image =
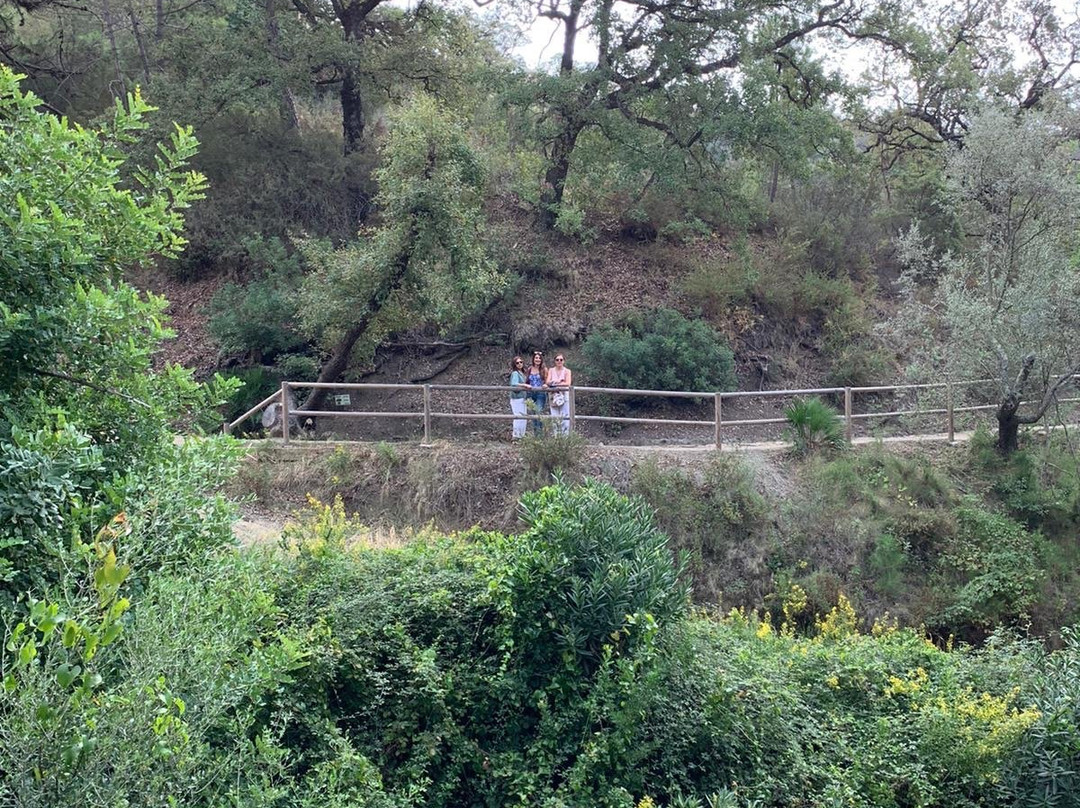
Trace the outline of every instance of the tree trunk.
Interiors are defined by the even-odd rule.
[[[346,156],[363,149],[362,143],[366,122],[362,96],[354,67],[345,68],[340,94],[343,124],[344,146],[344,152]]]
[[[546,170],[540,200],[540,216],[542,225],[549,230],[554,228],[562,201],[572,153],[577,139],[583,127],[571,117],[564,114],[565,128],[555,141],[552,148],[551,162]],[[583,0],[572,0],[568,13],[560,17],[564,27],[564,39],[559,72],[561,77],[568,78],[574,71],[574,61],[579,15],[584,4]]]
[[[363,151],[363,138],[366,122],[363,100],[358,78],[353,67],[346,67],[342,82],[340,95],[341,101],[344,142],[344,154],[348,156]],[[366,219],[369,200],[354,166],[348,166],[345,184],[346,202],[350,225],[358,225]]]
[[[1003,454],[1010,454],[1018,449],[1018,433],[1020,422],[1014,417],[1007,417],[1003,418],[999,416],[998,421],[998,436],[996,445],[999,452]]]
[[[1018,432],[1021,421],[1017,414],[1020,402],[1018,395],[1010,394],[1002,402],[997,411],[996,416],[998,423],[998,436],[996,446],[999,452],[1003,454],[1010,454],[1018,449]]]
[[[121,66],[119,53],[115,35],[114,22],[109,0],[103,0],[102,7],[102,15],[105,34],[110,44],[110,48],[113,58],[116,80],[115,84],[110,83],[110,87],[115,98],[123,99],[126,93],[126,84]]]
[[[389,297],[402,283],[407,273],[418,233],[415,219],[417,212],[412,211],[413,223],[404,248],[392,263],[387,276],[370,297],[363,310],[367,312],[343,337],[320,372],[317,382],[330,384],[337,381],[346,369],[353,349],[356,343],[369,327],[372,321],[379,313]],[[302,409],[307,410],[318,410],[323,404],[328,393],[327,388],[315,388]],[[429,177],[433,169],[433,165],[429,164],[425,176]]]
[[[140,28],[140,22],[133,6],[129,4],[128,10],[134,36],[137,44],[143,70],[144,80],[148,86],[151,82],[151,72],[149,60]]]
[[[317,383],[332,383],[337,381],[346,370],[352,350],[356,343],[365,332],[370,322],[370,317],[367,317],[347,332],[335,348],[327,362],[323,367],[317,379]],[[303,410],[319,410],[323,405],[330,391],[325,388],[315,388],[303,405]]]
[[[551,162],[545,174],[544,184],[541,195],[541,222],[546,229],[553,229],[558,217],[558,209],[562,202],[570,164],[571,155],[582,128],[580,124],[568,124],[567,128],[556,140],[553,146]]]

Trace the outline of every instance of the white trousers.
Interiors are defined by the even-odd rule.
[[[569,402],[568,395],[562,406],[557,406],[552,402],[550,409],[551,415],[555,418],[561,419],[556,422],[556,428],[563,434],[568,434],[570,430],[569,415]],[[554,402],[553,394],[549,399]]]
[[[526,398],[515,399],[510,398],[511,411],[515,415],[525,416],[527,414],[526,403]],[[523,437],[526,431],[527,421],[523,418],[513,420],[512,438],[517,439]]]

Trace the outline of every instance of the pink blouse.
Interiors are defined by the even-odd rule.
[[[546,381],[548,386],[569,386],[571,375],[570,369],[564,367],[562,368],[549,368],[547,379]]]

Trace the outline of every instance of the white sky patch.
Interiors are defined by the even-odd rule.
[[[449,5],[486,20],[495,21],[504,29],[499,37],[501,46],[528,69],[555,73],[563,48],[563,27],[562,22],[537,15],[535,5],[512,4],[497,0],[480,7],[469,0],[443,0]],[[816,50],[824,57],[826,69],[838,69],[848,80],[857,82],[865,78],[868,70],[881,68],[881,61],[876,46],[864,43],[844,43],[842,39],[817,36],[812,41]],[[575,63],[580,66],[595,63],[598,50],[587,27],[579,34],[575,47]],[[1080,19],[1080,0],[1051,0],[1063,27]],[[952,5],[951,0],[930,0],[922,6],[922,13],[929,18]],[[1036,57],[1024,43],[1017,40],[1009,43],[1010,48],[1022,63],[1031,61]],[[395,5],[406,8],[415,7],[417,0],[390,0]]]

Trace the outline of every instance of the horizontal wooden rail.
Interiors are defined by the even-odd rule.
[[[905,410],[899,411],[877,412],[854,414],[851,416],[853,420],[862,420],[876,418],[892,417],[912,415],[923,415],[946,414],[951,411],[946,408],[937,408],[939,409]],[[958,411],[954,408],[953,412]]]
[[[290,414],[297,417],[332,417],[355,418],[376,417],[399,418],[423,418],[423,412],[368,411],[318,411],[296,410]]]
[[[332,389],[355,390],[422,390],[424,386],[415,384],[387,383],[328,383],[306,382],[285,382],[290,389]]]
[[[884,392],[889,391],[915,390],[926,389],[944,389],[950,384],[944,381],[939,383],[909,384],[905,384],[878,386],[873,386],[851,387],[852,393]]]
[[[609,423],[676,425],[706,426],[713,427],[715,423],[713,419],[705,420],[665,419],[658,419],[627,417],[576,415],[576,421],[587,421]]]
[[[580,393],[596,393],[612,395],[624,395],[634,397],[652,397],[698,399],[712,399],[715,394],[715,391],[703,392],[645,390],[618,388],[607,388],[574,386],[574,390]],[[730,395],[725,392],[725,396]]]
[[[543,413],[520,415],[509,413],[506,414],[470,413],[429,412],[430,418],[442,418],[466,420],[537,420],[550,418],[553,416]]]
[[[823,395],[844,393],[846,388],[826,388],[798,389],[767,391],[737,391],[721,393],[723,399],[756,398],[783,397],[813,395]]]
[[[946,416],[946,436],[952,441],[954,434],[954,419],[957,414],[986,412],[998,409],[998,404],[973,404],[957,406],[956,390],[995,382],[992,378],[930,383],[748,391],[675,391],[593,387],[546,388],[535,392],[550,396],[555,390],[566,391],[568,409],[567,415],[553,415],[548,412],[521,414],[435,411],[432,395],[444,391],[480,392],[507,395],[512,391],[509,385],[283,382],[280,388],[223,428],[228,433],[258,411],[275,402],[282,405],[282,418],[286,424],[305,418],[348,418],[423,419],[424,444],[430,443],[432,420],[485,421],[502,422],[524,420],[567,421],[572,432],[580,421],[607,424],[703,427],[713,427],[714,446],[719,449],[723,429],[787,424],[787,417],[725,418],[723,405],[747,399],[768,399],[831,395],[842,397],[842,411],[836,414],[843,420],[846,437],[853,440],[855,422],[866,422],[875,419],[912,416]],[[290,392],[295,389],[330,389],[344,391],[405,391],[422,393],[422,409],[418,411],[328,410],[292,409]],[[713,417],[705,419],[661,418],[580,414],[576,397],[583,394],[648,398],[692,400],[711,406]],[[899,409],[876,412],[855,412],[855,396],[867,394],[918,392],[922,390],[944,391],[945,405],[922,409]],[[1080,398],[1058,399],[1061,404],[1078,403]],[[282,438],[288,443],[288,431],[285,427]]]
[[[764,418],[760,419],[730,420],[726,419],[722,422],[722,426],[739,426],[764,425],[788,423],[787,418]]]

